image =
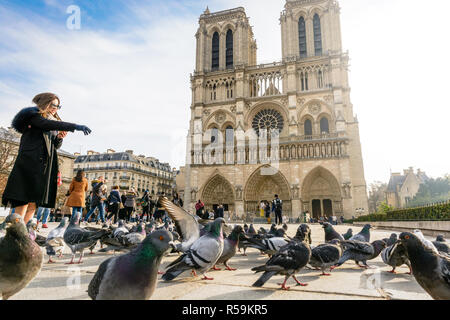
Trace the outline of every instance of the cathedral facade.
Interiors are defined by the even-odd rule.
[[[211,210],[222,203],[226,210],[240,216],[259,213],[260,200],[271,201],[276,193],[283,201],[284,215],[296,218],[308,211],[313,216],[343,216],[347,218],[369,212],[357,118],[353,115],[348,78],[348,54],[342,51],[339,4],[334,0],[287,0],[280,17],[282,49],[282,61],[268,64],[258,64],[256,40],[243,7],[212,13],[207,9],[200,17],[197,35],[196,62],[195,72],[191,76],[192,97],[190,126],[187,142],[187,161],[178,179],[178,190],[185,200],[185,208],[193,213],[195,204],[199,199]]]

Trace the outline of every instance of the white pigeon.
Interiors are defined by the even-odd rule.
[[[425,238],[423,234],[419,229],[415,229],[413,232],[422,242],[426,247],[430,249],[437,254],[439,254],[439,252],[432,242],[426,239]]]

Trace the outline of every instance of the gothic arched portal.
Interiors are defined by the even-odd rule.
[[[255,171],[249,178],[246,185],[244,193],[245,209],[245,213],[256,214],[259,212],[259,205],[261,200],[266,200],[270,202],[274,199],[274,195],[278,194],[280,199],[283,201],[283,215],[291,216],[292,209],[289,184],[284,176],[280,171],[270,167],[271,166],[263,166]]]
[[[342,197],[338,181],[332,173],[323,167],[317,167],[310,172],[304,180],[302,187],[302,200],[305,211],[309,211],[312,217],[317,218],[321,216],[326,216],[326,217],[335,215],[338,216],[342,215]]]
[[[209,210],[215,209],[219,205],[224,205],[225,211],[234,211],[234,205],[235,199],[233,190],[232,186],[224,177],[219,174],[217,174],[208,181],[204,186],[202,194],[201,199],[205,205],[206,209]]]

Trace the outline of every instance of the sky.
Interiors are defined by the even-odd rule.
[[[55,92],[60,96],[63,107],[59,114],[63,120],[89,126],[94,133],[86,137],[78,132],[67,136],[63,150],[84,153],[88,150],[104,152],[109,148],[120,151],[133,149],[135,153],[154,157],[175,167],[184,165],[191,99],[190,76],[195,66],[195,37],[199,17],[208,5],[212,12],[243,6],[250,19],[258,46],[258,63],[281,61],[281,33],[279,18],[286,0],[166,0],[162,1],[112,0],[0,0],[0,126],[7,127],[19,109],[32,105],[31,100],[39,92]],[[443,0],[414,1],[406,0],[340,0],[343,49],[349,51],[351,98],[359,123],[366,182],[389,181],[390,172],[399,172],[411,166],[422,169],[431,177],[438,177],[450,172],[449,124],[450,104],[446,94],[450,72],[448,32],[450,28],[450,2]],[[68,28],[66,22],[72,13],[66,11],[71,4],[80,7],[80,30]]]

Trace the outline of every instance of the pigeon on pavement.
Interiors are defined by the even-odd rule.
[[[37,231],[38,227],[38,223],[36,218],[31,218],[33,219],[30,219],[26,226],[29,234],[30,238],[34,241],[40,246],[42,247],[45,246],[46,238],[43,236],[38,234]]]
[[[287,280],[292,276],[297,283],[297,285],[304,286],[308,285],[298,281],[295,275],[297,273],[308,264],[311,256],[311,251],[310,247],[307,243],[296,237],[295,236],[291,242],[281,248],[269,259],[265,265],[253,268],[252,271],[258,272],[264,272],[260,277],[253,285],[255,287],[261,287],[272,277],[276,275],[284,275],[285,279],[281,286],[281,290],[289,290],[289,287],[286,287]]]
[[[103,243],[108,246],[98,251],[101,252],[118,251],[129,250],[133,249],[139,245],[146,237],[145,227],[144,223],[140,223],[135,230],[137,232],[131,232],[127,233],[119,232],[115,234],[118,236],[111,235],[111,237],[105,238],[103,241]]]
[[[329,276],[332,274],[325,273],[325,270],[335,265],[339,260],[342,256],[343,250],[340,244],[339,240],[335,239],[328,243],[320,245],[312,249],[312,254],[309,263],[313,268],[321,269],[322,273],[322,276]]]
[[[191,246],[189,250],[172,263],[168,265],[166,273],[162,277],[163,280],[170,281],[174,279],[185,271],[190,270],[198,271],[200,273],[204,276],[202,280],[214,280],[206,276],[206,272],[213,267],[221,256],[224,248],[223,229],[225,222],[224,218],[219,218],[207,226],[206,234],[195,241]]]
[[[387,238],[381,239],[386,242],[387,247],[393,246],[398,240],[398,237],[396,233],[392,233],[389,238]]]
[[[449,244],[448,243],[447,244],[443,235],[438,235],[435,241],[432,242],[433,244],[437,249],[440,253],[444,253],[449,254],[450,252]]]
[[[334,229],[334,228],[330,223],[326,222],[325,221],[322,226],[325,232],[325,242],[327,242],[331,241],[335,239],[342,241],[345,239]]]
[[[63,252],[64,246],[64,234],[66,229],[68,225],[68,217],[64,217],[61,221],[58,227],[54,229],[48,234],[45,245],[47,254],[49,257],[48,263],[54,263],[51,257],[59,253],[59,257],[61,257]]]
[[[353,230],[350,228],[349,228],[346,233],[342,235],[344,239],[345,240],[349,240],[353,235]]]
[[[405,247],[397,241],[395,243],[382,250],[381,255],[383,262],[390,266],[394,268],[388,272],[395,274],[395,269],[405,264],[409,267],[410,270],[408,274],[412,275],[411,265],[407,255]],[[393,237],[391,236],[390,240]]]
[[[167,230],[158,230],[146,237],[144,241],[129,253],[108,259],[101,264],[89,285],[88,290],[89,297],[94,300],[149,300],[153,294],[156,287],[158,270],[163,256],[174,245],[172,241],[172,236]]]
[[[5,222],[6,228],[6,235],[0,240],[0,295],[5,301],[20,291],[28,285],[40,271],[42,266],[43,256],[42,252],[39,246],[30,238],[25,225],[21,216],[17,214],[7,216]]]
[[[191,247],[200,237],[200,226],[195,216],[185,211],[185,210],[174,204],[165,197],[159,197],[158,202],[167,212],[170,218],[174,221],[176,228],[177,233],[181,236],[182,242],[176,245],[176,250],[182,252],[188,252]]]
[[[436,248],[432,242],[426,239],[421,231],[417,229],[416,228],[413,232],[422,242],[423,244],[437,254],[439,253],[438,249]]]
[[[425,245],[421,239],[414,234],[406,232],[400,235],[400,240],[405,247],[411,263],[413,275],[421,287],[435,300],[450,300],[450,257],[436,253]]]
[[[224,240],[224,248],[222,254],[218,260],[213,268],[213,270],[222,270],[218,268],[217,269],[216,265],[219,264],[223,263],[228,271],[233,271],[237,270],[232,268],[228,265],[228,261],[235,256],[240,236],[244,236],[244,231],[242,227],[240,226],[235,226],[228,238]]]
[[[89,231],[84,229],[79,226],[80,212],[76,212],[76,213],[72,215],[72,218],[64,234],[64,241],[69,248],[71,249],[72,253],[72,258],[70,264],[74,264],[73,260],[76,254],[76,252],[80,252],[80,258],[77,264],[81,264],[85,249],[90,247],[106,234],[109,231],[102,229],[99,231]]]
[[[373,227],[369,224],[366,224],[361,231],[361,232],[355,235],[350,238],[351,241],[370,242],[370,229]]]
[[[340,242],[344,249],[344,252],[339,260],[331,269],[332,270],[335,268],[340,266],[348,260],[354,260],[359,267],[365,268],[369,268],[366,261],[371,260],[376,258],[386,246],[385,242],[381,240],[374,241],[373,243],[362,242],[360,241],[349,240]],[[359,262],[363,262],[363,266],[360,265]]]

